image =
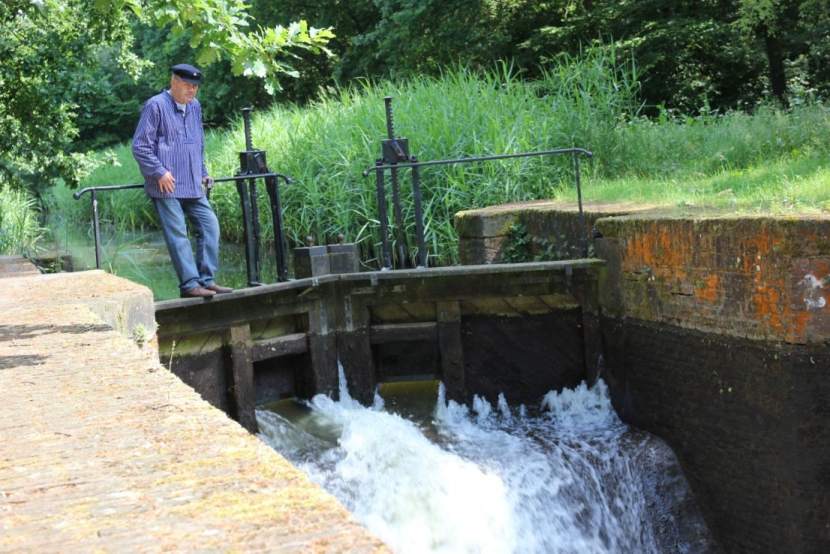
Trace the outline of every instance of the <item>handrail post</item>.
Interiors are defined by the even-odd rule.
[[[92,189],[91,194],[91,201],[93,213],[93,225],[95,248],[96,269],[100,269],[101,265],[100,238],[99,216],[97,195],[95,189]]]
[[[417,261],[417,266],[421,268],[427,267],[427,255],[425,237],[425,232],[422,205],[422,195],[420,183],[420,167],[416,165],[412,167],[412,180],[414,208],[416,223],[416,231],[418,248]],[[417,163],[417,159],[413,156],[411,159],[413,163]]]
[[[265,177],[265,182],[266,190],[269,196],[271,209],[275,248],[276,268],[278,281],[288,281],[288,271],[287,267],[285,241],[283,233],[283,228],[279,190],[279,176]],[[285,178],[287,184],[289,178]]]
[[[574,167],[575,182],[577,191],[579,215],[579,223],[582,233],[582,253],[583,257],[588,257],[588,240],[587,235],[589,231],[586,229],[585,218],[583,208],[581,185],[580,168],[579,153],[575,151],[572,155]]]

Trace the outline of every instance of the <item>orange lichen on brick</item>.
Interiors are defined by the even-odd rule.
[[[752,337],[801,343],[815,336],[825,336],[830,328],[830,284],[814,285],[803,293],[797,283],[808,275],[814,282],[825,283],[830,270],[830,257],[822,254],[826,246],[814,245],[819,236],[810,227],[803,230],[786,222],[767,220],[717,220],[701,221],[671,220],[633,222],[622,236],[621,271],[632,276],[627,285],[632,293],[627,297],[628,309],[641,317],[683,321],[689,324],[720,329],[728,328]],[[652,305],[654,297],[659,299],[659,310]]]
[[[805,337],[805,332],[807,325],[812,318],[812,314],[805,310],[795,313],[793,324],[789,333],[787,333],[787,340],[790,342],[803,342]]]
[[[780,292],[773,287],[767,286],[761,286],[756,288],[752,298],[755,309],[755,314],[761,322],[765,322],[773,329],[777,332],[783,331],[782,318],[782,314],[787,309],[780,304]]]
[[[755,280],[755,291],[752,298],[756,316],[771,331],[776,335],[790,342],[804,342],[806,329],[814,315],[806,306],[800,307],[797,298],[792,298],[792,291],[785,287],[785,279],[775,276],[764,275],[772,271],[762,267],[762,271],[757,273]],[[827,299],[827,293],[822,293]]]
[[[743,272],[748,272],[758,271],[758,268],[783,241],[781,237],[771,236],[767,229],[761,228],[758,235],[743,239],[739,245]]]
[[[640,271],[644,268],[648,268],[656,277],[671,277],[677,279],[685,279],[688,267],[692,265],[690,253],[693,251],[691,241],[692,237],[687,233],[671,229],[665,225],[654,224],[652,228],[637,234],[626,243],[626,252],[623,258],[623,269],[629,271]]]
[[[770,233],[770,229],[761,226],[756,235],[742,239],[740,245],[743,271],[752,276],[753,284],[752,304],[754,308],[754,316],[770,334],[782,338],[798,339],[802,335],[810,314],[805,317],[802,311],[793,309],[790,305],[790,292],[787,286],[787,281],[782,274],[785,270],[782,262],[789,263],[789,259],[781,260],[779,250],[784,242],[784,238]]]
[[[695,297],[700,300],[712,303],[716,302],[718,300],[720,293],[720,278],[718,274],[712,274],[703,281],[703,285],[695,290]]]
[[[648,234],[636,234],[626,241],[626,252],[623,258],[623,268],[628,271],[640,269],[643,266],[653,266],[653,254],[652,250],[649,246],[650,239]]]

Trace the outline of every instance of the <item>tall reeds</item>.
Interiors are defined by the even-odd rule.
[[[14,189],[0,181],[0,255],[25,255],[35,253],[43,234],[43,230],[39,223],[36,200],[24,191]]]

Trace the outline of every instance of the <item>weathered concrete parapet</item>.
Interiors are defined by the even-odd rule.
[[[95,314],[105,323],[122,335],[129,338],[142,347],[157,349],[155,314],[155,306],[152,293],[148,288],[128,280],[107,273],[101,270],[70,273],[42,274],[37,272],[27,277],[13,277],[12,273],[3,283],[3,293],[9,298],[38,298],[44,311],[49,306],[72,304],[83,305]]]
[[[122,334],[131,334],[147,313],[153,318],[153,301],[148,289],[99,271],[72,274],[38,275],[3,279],[0,289],[0,390],[3,394],[0,432],[0,552],[213,552],[238,551],[386,553],[390,550],[353,520],[344,507],[272,449],[202,400],[192,389],[159,365],[157,354],[140,350]],[[244,324],[230,331],[236,343],[246,343]]]
[[[830,340],[830,219],[760,218],[676,218],[647,215],[599,219],[595,225],[603,237],[595,242],[597,254],[608,261],[608,279],[601,289],[605,315],[630,317],[732,336],[799,344],[818,343]]]
[[[21,256],[0,256],[0,279],[4,278],[30,276],[41,274],[38,269],[32,262]]]
[[[583,256],[583,240],[589,237],[593,226],[598,218],[616,215],[646,212],[655,207],[650,205],[585,203],[584,208],[585,227],[580,226],[578,207],[575,203],[548,200],[509,204],[459,212],[455,216],[454,224],[459,237],[459,255],[461,264],[487,264],[504,262],[507,255],[519,245],[528,262],[533,259],[575,259]],[[522,245],[513,244],[517,239],[526,241]],[[523,233],[525,237],[516,237],[516,231]]]

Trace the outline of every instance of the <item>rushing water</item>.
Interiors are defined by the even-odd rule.
[[[495,406],[477,397],[471,408],[446,400],[442,385],[428,417],[421,406],[394,397],[388,408],[379,394],[370,408],[362,406],[348,395],[341,376],[340,401],[319,394],[305,406],[283,404],[279,413],[263,410],[257,412],[261,438],[311,475],[313,479],[340,499],[362,523],[399,553],[467,553],[595,553],[705,552],[712,548],[671,450],[653,436],[631,430],[616,417],[603,382],[547,394],[540,408],[510,407],[501,396]]]

